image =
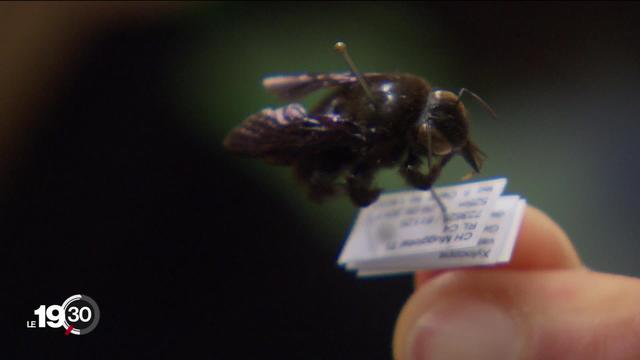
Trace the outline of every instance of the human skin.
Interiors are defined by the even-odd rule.
[[[512,259],[508,265],[487,269],[456,270],[436,272],[418,272],[415,277],[416,289],[403,308],[397,321],[393,342],[393,353],[396,360],[432,359],[640,359],[640,279],[591,271],[582,264],[570,240],[560,227],[544,213],[532,207],[527,207]]]

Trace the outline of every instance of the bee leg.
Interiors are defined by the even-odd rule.
[[[424,174],[420,172],[420,168],[422,161],[418,156],[411,152],[406,160],[403,164],[400,170],[401,174],[410,185],[422,190],[429,190],[438,178],[440,176],[442,168],[450,161],[453,156],[453,153],[451,153],[444,155],[434,164],[430,167],[428,173]]]
[[[320,202],[325,199],[333,196],[339,193],[341,189],[337,183],[335,177],[331,174],[325,174],[318,172],[313,175],[308,183],[308,196],[314,201]]]
[[[421,173],[419,169],[422,162],[418,156],[412,152],[410,152],[408,157],[399,171],[409,184],[419,189],[426,190],[430,190],[434,200],[435,200],[442,212],[445,225],[445,227],[448,220],[447,211],[445,206],[440,198],[434,190],[432,186],[440,175],[442,168],[450,161],[453,156],[453,152],[442,156],[436,164],[431,165],[427,174]]]
[[[347,177],[346,189],[352,201],[359,207],[365,207],[377,200],[382,190],[379,188],[373,187],[374,170],[366,166],[356,166]]]
[[[327,198],[337,194],[343,189],[336,181],[342,169],[338,164],[325,162],[321,157],[310,157],[296,163],[293,168],[297,179],[305,185],[307,189],[308,195],[313,201],[319,202]]]
[[[464,175],[461,179],[463,181],[465,181],[473,179],[478,173],[474,171],[472,171]]]

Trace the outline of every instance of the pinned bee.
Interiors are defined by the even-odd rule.
[[[262,82],[266,90],[285,100],[294,101],[323,88],[334,90],[309,112],[301,104],[293,103],[276,109],[268,108],[250,116],[227,135],[223,144],[228,151],[242,155],[263,159],[272,164],[292,166],[296,175],[306,187],[310,198],[320,200],[346,191],[355,205],[362,207],[367,206],[378,198],[381,189],[374,186],[373,181],[376,171],[384,167],[399,166],[400,173],[410,185],[423,190],[430,190],[446,218],[446,209],[432,187],[444,167],[454,155],[460,154],[475,173],[479,172],[486,155],[469,139],[469,122],[461,97],[467,94],[475,99],[495,118],[495,113],[481,98],[464,88],[457,93],[444,90],[433,90],[427,81],[414,75],[399,73],[360,73],[349,56],[346,45],[338,41],[334,49],[343,56],[352,71],[345,73],[310,73],[269,77]],[[421,170],[425,158],[428,171]]]

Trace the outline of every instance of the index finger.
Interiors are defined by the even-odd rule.
[[[569,238],[559,225],[543,212],[533,206],[527,206],[511,260],[508,264],[495,266],[490,269],[504,270],[567,269],[581,267],[582,263],[574,247]],[[418,271],[415,276],[415,282],[416,288],[433,277],[448,271]],[[485,267],[480,269],[489,269]]]

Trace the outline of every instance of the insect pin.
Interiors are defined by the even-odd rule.
[[[353,203],[361,207],[368,206],[378,198],[382,190],[373,184],[375,173],[381,168],[398,166],[400,173],[410,185],[418,189],[429,190],[442,212],[445,224],[448,218],[446,208],[432,186],[447,163],[457,154],[461,155],[475,173],[479,172],[486,156],[470,138],[468,116],[461,98],[467,94],[477,101],[495,118],[495,113],[479,96],[464,88],[455,93],[447,90],[433,89],[427,81],[415,75],[403,73],[391,73],[359,72],[348,53],[346,44],[339,42],[333,47],[344,59],[352,71],[341,73],[307,73],[271,76],[262,81],[266,90],[287,101],[295,101],[321,89],[332,89],[330,93],[308,112],[301,104],[294,102],[279,108],[267,108],[250,116],[228,134],[223,145],[229,152],[261,159],[273,164],[290,166],[313,200],[321,200],[346,191]],[[427,169],[423,170],[425,159]]]

